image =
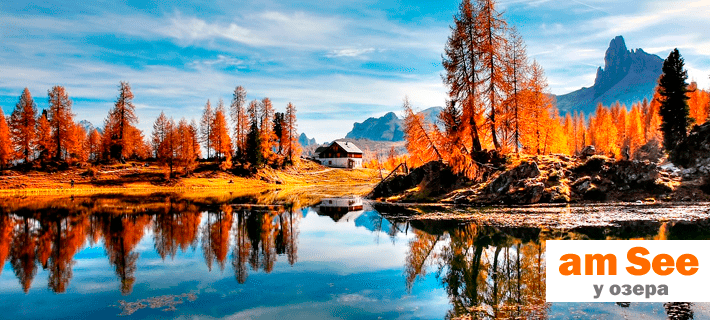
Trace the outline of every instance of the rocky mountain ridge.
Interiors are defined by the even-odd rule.
[[[586,115],[593,113],[598,103],[608,106],[618,101],[630,107],[633,103],[652,98],[658,79],[662,73],[663,59],[659,56],[646,53],[643,49],[629,50],[626,46],[623,36],[618,36],[611,41],[604,58],[605,66],[598,68],[594,85],[590,87],[585,87],[567,94],[556,96],[558,109],[563,112],[583,111]]]
[[[353,129],[346,135],[345,139],[366,139],[374,141],[404,141],[403,122],[394,112],[390,112],[379,118],[370,117],[361,123],[357,122],[353,124]],[[444,109],[440,107],[431,107],[420,112],[428,122],[436,124],[439,113]]]

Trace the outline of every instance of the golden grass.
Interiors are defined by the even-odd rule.
[[[32,172],[28,173],[10,172],[4,176],[0,176],[0,197],[62,195],[78,196],[100,194],[144,195],[154,193],[171,193],[195,196],[220,197],[238,194],[250,194],[273,190],[301,193],[300,189],[305,189],[312,193],[326,196],[352,194],[365,195],[380,180],[376,170],[366,169],[335,169],[304,161],[299,166],[282,169],[267,168],[260,170],[256,176],[247,178],[237,176],[221,171],[209,171],[196,174],[190,177],[174,179],[168,182],[160,178],[163,173],[162,168],[124,165],[100,166],[98,175],[92,178],[83,175],[86,169],[72,169],[58,173]],[[72,188],[71,182],[72,178],[76,182]]]

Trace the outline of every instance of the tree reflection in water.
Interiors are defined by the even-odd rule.
[[[447,318],[457,318],[465,315],[475,318],[540,318],[546,316],[545,291],[544,246],[539,240],[505,234],[495,228],[467,224],[437,235],[416,231],[415,236],[409,243],[410,250],[406,260],[405,275],[409,289],[413,285],[417,277],[424,277],[429,267],[434,267],[437,276],[445,286],[453,308],[447,313]]]
[[[145,235],[152,230],[154,248],[163,260],[175,257],[178,251],[184,252],[190,248],[195,249],[200,241],[206,265],[211,270],[215,262],[222,272],[225,268],[231,246],[232,264],[237,282],[244,283],[247,278],[247,261],[255,272],[261,270],[268,273],[272,271],[278,255],[284,255],[292,266],[297,260],[298,221],[301,216],[299,207],[293,204],[237,207],[229,204],[202,204],[165,197],[160,201],[146,202],[139,199],[109,199],[95,198],[19,206],[0,206],[0,273],[4,267],[5,261],[9,262],[24,292],[28,293],[40,266],[49,273],[48,286],[54,293],[66,292],[73,274],[74,256],[88,244],[93,245],[103,240],[103,246],[109,262],[113,267],[120,282],[120,292],[125,295],[130,294],[136,281],[136,271],[139,255],[136,248]]]
[[[619,227],[613,228],[584,227],[570,230],[481,226],[471,223],[462,225],[448,226],[433,222],[413,222],[415,236],[410,240],[404,275],[409,291],[418,279],[426,276],[431,269],[446,289],[452,308],[447,315],[447,319],[534,319],[547,318],[550,305],[545,303],[545,241],[553,239],[651,239],[660,240],[681,238],[688,239],[709,239],[710,220],[691,222],[635,222],[619,223]],[[667,303],[665,307],[667,315],[674,319],[691,319],[693,314],[691,303]],[[619,303],[619,307],[629,308],[630,303]]]
[[[150,199],[138,198],[81,198],[42,203],[33,201],[22,203],[0,204],[0,273],[8,261],[25,294],[29,291],[40,267],[48,272],[48,286],[51,291],[61,293],[67,290],[73,275],[74,257],[88,244],[93,245],[102,241],[106,255],[120,283],[120,292],[125,295],[130,294],[136,281],[136,270],[139,257],[137,247],[145,235],[152,233],[154,249],[163,260],[175,258],[178,253],[201,247],[206,267],[211,270],[215,264],[224,272],[229,258],[236,282],[246,283],[250,272],[272,272],[278,259],[283,256],[291,266],[298,261],[299,222],[302,216],[298,199],[283,200],[250,198],[203,202],[162,195]],[[405,267],[406,288],[411,291],[417,280],[431,272],[441,281],[452,304],[446,318],[546,318],[549,312],[549,305],[545,303],[545,241],[549,239],[709,239],[710,221],[678,222],[632,222],[613,228],[581,228],[566,230],[480,226],[472,223],[449,226],[434,223],[387,219],[376,213],[359,223],[367,224],[376,236],[387,234],[394,243],[400,233],[414,233],[409,241]],[[692,304],[670,303],[665,305],[666,314],[679,319],[693,318]],[[236,205],[230,203],[261,203],[248,205]],[[620,303],[619,307],[629,307],[629,303]]]

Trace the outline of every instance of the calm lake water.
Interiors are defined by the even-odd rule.
[[[608,225],[570,228],[516,227],[468,222],[426,222],[384,217],[366,203],[353,199],[265,200],[257,196],[222,199],[186,199],[168,194],[145,197],[26,198],[0,201],[0,319],[66,319],[155,318],[210,319],[443,319],[470,313],[482,318],[665,319],[667,311],[662,303],[545,304],[545,239],[710,239],[710,220],[702,218],[656,221],[619,222]],[[706,303],[689,306],[697,319],[710,317]],[[674,309],[684,311],[686,305]]]

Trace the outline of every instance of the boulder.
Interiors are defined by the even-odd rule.
[[[532,161],[532,162],[523,161],[520,165],[499,175],[494,181],[490,183],[488,187],[490,192],[497,195],[506,194],[513,187],[520,186],[523,180],[540,177],[540,171],[536,162]]]
[[[578,193],[583,194],[592,186],[592,178],[588,176],[584,176],[574,181],[571,185]]]
[[[585,200],[602,201],[606,200],[606,193],[601,189],[593,184],[585,191],[583,196]]]
[[[566,203],[570,201],[570,189],[565,185],[560,185],[549,188],[545,190],[544,201],[552,203]]]
[[[507,202],[511,204],[531,204],[538,203],[542,199],[545,189],[544,183],[540,182],[527,181],[522,188],[516,190],[509,194],[507,198]]]
[[[584,158],[592,156],[596,154],[596,150],[595,146],[591,145],[589,145],[585,147],[580,151],[580,155]]]
[[[513,173],[517,179],[535,178],[540,175],[540,171],[538,166],[536,162],[532,161],[532,162],[523,161],[520,165],[513,169]]]

